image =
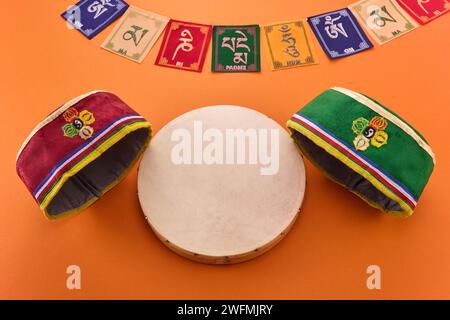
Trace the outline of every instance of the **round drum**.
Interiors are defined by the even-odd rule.
[[[305,171],[302,158],[295,144],[283,128],[265,115],[250,109],[233,106],[213,106],[194,110],[180,116],[169,123],[157,133],[142,159],[138,175],[138,193],[142,208],[148,222],[158,237],[170,248],[178,254],[196,261],[215,264],[235,263],[253,258],[267,251],[282,239],[293,224],[301,206],[305,190]]]

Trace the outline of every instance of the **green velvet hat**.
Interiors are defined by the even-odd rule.
[[[418,200],[433,171],[435,160],[434,154],[425,139],[414,129],[397,115],[371,98],[347,89],[335,87],[324,92],[291,117],[287,124],[293,138],[305,155],[329,178],[353,192],[371,205],[386,212],[402,216],[410,216],[415,208]]]

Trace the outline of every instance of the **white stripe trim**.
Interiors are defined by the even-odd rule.
[[[129,116],[116,121],[112,124],[105,130],[76,153],[59,166],[35,194],[35,198],[38,199],[41,193],[46,187],[53,179],[59,172],[61,168],[71,161],[76,157],[83,152],[93,144],[107,134],[115,127],[119,124],[127,120],[134,119],[143,119],[143,117],[141,116]]]
[[[305,122],[316,130],[320,132],[328,138],[350,153],[357,158],[367,166],[371,168],[372,170],[376,172],[397,189],[415,205],[417,205],[417,203],[411,195],[396,183],[393,181],[382,172],[373,166],[344,144],[326,132],[321,128],[307,119],[296,114],[294,114],[293,117],[301,121]]]
[[[429,154],[432,159],[434,164],[436,163],[434,154],[431,148],[411,127],[406,123],[373,101],[362,95],[358,93],[345,88],[337,87],[333,87],[332,89],[339,92],[344,94],[363,104],[375,112],[386,118],[397,126],[410,136]]]
[[[29,142],[38,131],[46,125],[51,122],[64,112],[64,111],[80,101],[85,98],[93,94],[101,92],[105,92],[107,91],[100,90],[96,90],[79,96],[69,101],[48,116],[33,129],[22,145],[16,157],[16,162],[24,149]]]

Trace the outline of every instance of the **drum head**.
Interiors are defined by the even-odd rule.
[[[285,130],[274,121],[262,114],[250,109],[232,106],[214,106],[202,108],[183,114],[169,123],[157,133],[142,159],[138,175],[138,193],[142,208],[148,222],[158,237],[170,248],[181,255],[200,262],[217,264],[241,262],[257,256],[268,250],[282,239],[294,222],[303,200],[305,188],[305,171],[302,158],[296,146]]]

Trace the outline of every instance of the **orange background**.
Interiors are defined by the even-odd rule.
[[[1,149],[0,298],[237,298],[450,298],[450,203],[448,191],[450,178],[449,123],[449,43],[450,13],[383,46],[337,61],[329,61],[314,38],[320,65],[270,72],[266,51],[262,52],[262,72],[258,74],[212,74],[210,70],[211,54],[209,50],[203,74],[153,66],[161,39],[141,65],[99,48],[112,29],[111,25],[90,42],[76,31],[67,29],[60,15],[72,1],[40,1],[9,1],[0,13],[1,48]],[[51,111],[74,96],[96,89],[112,91],[151,121],[156,132],[174,117],[198,107],[219,104],[232,104],[250,107],[268,115],[283,125],[292,114],[322,91],[335,84],[365,93],[392,108],[426,136],[437,156],[437,166],[413,216],[405,220],[385,215],[371,208],[358,198],[325,178],[306,160],[308,184],[303,210],[292,230],[278,246],[259,258],[242,264],[226,266],[202,265],[180,257],[165,247],[154,235],[144,219],[136,194],[136,169],[117,187],[80,215],[56,221],[47,221],[15,173],[15,156],[21,144],[35,125]],[[213,24],[236,24],[265,23],[296,19],[344,7],[353,2],[346,0],[332,1],[182,0],[160,1],[128,0],[132,5],[178,19]],[[372,264],[380,265],[382,273],[382,290],[368,290],[366,286],[366,267]],[[66,288],[66,269],[71,263],[81,266],[82,289],[71,291]]]

